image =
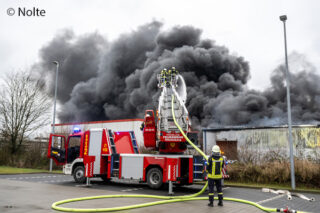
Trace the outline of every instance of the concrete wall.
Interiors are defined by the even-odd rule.
[[[56,124],[56,133],[66,133],[70,134],[73,130],[74,127],[78,127],[83,131],[94,128],[107,128],[112,130],[113,131],[134,131],[137,141],[139,146],[143,146],[143,135],[141,130],[140,129],[141,124],[143,121],[143,119],[127,119],[125,120],[104,121],[94,122],[73,123],[61,124]]]
[[[262,152],[262,153],[269,150],[282,150],[288,154],[289,152],[288,132],[287,128],[268,128],[264,129],[254,129],[222,130],[204,130],[204,148],[207,152],[209,154],[212,146],[215,145],[217,140],[222,141],[224,140],[229,141],[237,141],[238,150],[242,147],[246,147],[247,149]],[[293,127],[293,134],[294,152],[295,156],[300,157],[310,157],[319,159],[320,149],[320,127],[313,126],[311,127]]]

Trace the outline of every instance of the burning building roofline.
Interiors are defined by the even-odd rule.
[[[273,129],[284,128],[288,128],[288,125],[280,125],[278,126],[230,126],[211,128],[202,128],[202,131],[209,131],[214,132],[223,131],[240,130],[247,130],[264,129]],[[320,124],[315,125],[309,124],[305,124],[301,125],[292,125],[293,128],[319,128],[320,126]]]

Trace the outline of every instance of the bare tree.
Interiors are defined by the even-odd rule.
[[[0,133],[3,140],[9,143],[11,154],[18,152],[25,138],[40,128],[48,124],[49,124],[49,112],[51,104],[48,96],[43,91],[44,84],[34,79],[33,80],[29,72],[16,72],[6,75],[3,79],[3,84],[0,93]]]

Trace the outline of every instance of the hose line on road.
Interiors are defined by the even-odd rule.
[[[85,197],[68,199],[59,201],[52,204],[52,209],[65,212],[111,212],[115,211],[126,210],[151,206],[156,205],[172,203],[177,202],[191,201],[198,200],[207,200],[207,197],[197,197],[205,191],[208,185],[207,181],[204,186],[200,191],[196,193],[191,195],[179,196],[168,196],[146,195],[134,195],[130,194],[120,195],[106,195]],[[63,207],[59,205],[73,202],[84,201],[98,199],[104,199],[106,198],[148,198],[161,199],[160,201],[156,201],[139,204],[130,205],[117,207],[103,208],[73,208]],[[224,200],[231,201],[248,204],[256,207],[266,212],[288,212],[288,211],[281,209],[274,208],[270,208],[262,206],[257,203],[251,201],[234,198],[225,197]],[[208,158],[197,146],[192,143],[181,128],[177,122],[175,117],[174,106],[174,101],[175,97],[172,94],[172,114],[175,125],[177,126],[181,133],[190,145],[195,149],[208,161]],[[302,213],[304,212],[298,211],[293,211],[296,213]]]

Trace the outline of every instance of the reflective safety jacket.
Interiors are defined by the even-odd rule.
[[[223,157],[219,156],[210,156],[208,163],[207,170],[206,170],[208,174],[208,178],[213,179],[222,179],[222,170],[224,166],[224,161]]]

